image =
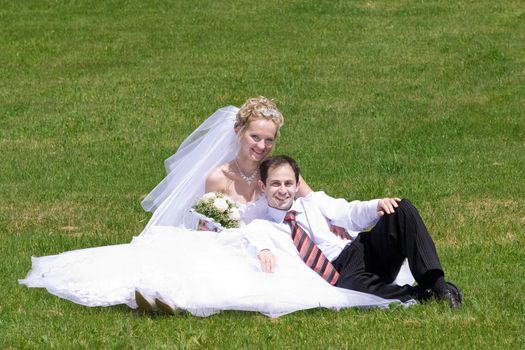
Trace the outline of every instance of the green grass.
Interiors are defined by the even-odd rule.
[[[525,304],[524,298],[525,164],[525,6],[522,1],[201,1],[27,1],[4,1],[0,5],[0,276],[0,348],[351,348],[394,349],[415,348],[524,348]],[[296,157],[310,186],[336,196],[361,199],[393,195],[410,198],[420,209],[437,244],[448,277],[464,289],[464,308],[455,313],[435,303],[403,310],[310,310],[272,320],[254,313],[227,312],[204,319],[193,317],[149,317],[124,307],[86,308],[16,284],[30,268],[30,257],[51,254],[72,249],[126,242],[141,231],[150,216],[140,208],[140,201],[164,176],[162,161],[174,151],[187,134],[219,106],[241,104],[248,96],[261,95],[275,98],[286,119],[276,151]]]

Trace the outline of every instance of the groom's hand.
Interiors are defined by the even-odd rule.
[[[377,208],[377,213],[380,217],[386,214],[392,214],[398,206],[398,202],[402,200],[398,198],[385,198],[380,200],[379,200]]]
[[[261,268],[263,272],[265,272],[269,273],[273,272],[275,267],[276,262],[276,258],[268,249],[264,249],[259,252],[258,256],[260,260],[261,264]]]

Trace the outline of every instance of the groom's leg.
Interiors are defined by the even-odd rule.
[[[370,232],[362,232],[353,243],[346,247],[337,259],[333,261],[334,266],[339,272],[341,276],[337,286],[374,294],[386,298],[396,298],[404,301],[413,298],[424,297],[423,291],[427,288],[433,289],[436,281],[444,282],[443,278],[444,274],[433,242],[419,214],[409,201],[403,199],[393,214],[384,215]],[[420,288],[415,288],[407,285],[399,286],[391,284],[395,279],[405,258],[408,258],[410,269]]]
[[[367,233],[361,233],[352,243],[348,245],[332,263],[340,275],[339,279],[335,286],[339,287],[349,289],[372,294],[388,299],[397,299],[403,301],[417,298],[417,288],[408,285],[400,286],[386,282],[381,275],[368,270],[365,263],[366,248],[365,247]],[[398,271],[403,260],[400,258],[399,266],[392,268]]]
[[[430,287],[436,277],[443,277],[444,275],[434,243],[428,232],[424,223],[417,210],[409,201],[404,199],[399,204],[394,213],[385,215],[381,219],[366,236],[365,249],[365,262],[366,270],[379,274],[387,282],[393,282],[405,257],[408,259],[410,269],[416,281],[423,287]]]

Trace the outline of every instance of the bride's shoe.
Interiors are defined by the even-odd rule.
[[[135,290],[135,300],[138,306],[138,310],[140,311],[147,312],[154,312],[158,311],[158,308],[154,300],[144,295],[137,290]]]
[[[156,298],[155,303],[158,308],[159,309],[167,314],[174,315],[179,315],[185,312],[181,309],[163,300]]]

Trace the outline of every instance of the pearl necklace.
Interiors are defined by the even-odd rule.
[[[241,169],[238,163],[236,157],[235,159],[235,163],[240,176],[248,185],[252,185],[251,184],[255,179],[258,173],[257,169],[249,176],[246,175]]]

